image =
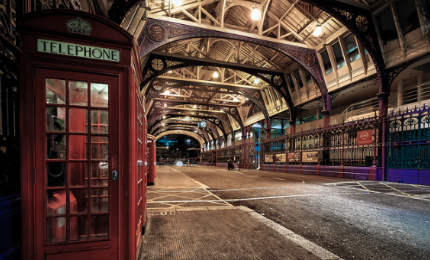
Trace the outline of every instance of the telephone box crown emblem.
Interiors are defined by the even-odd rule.
[[[76,18],[78,19],[73,19],[68,21],[66,24],[69,32],[74,33],[78,33],[88,35],[90,35],[90,33],[92,29],[91,25],[86,21],[83,20],[79,17]]]

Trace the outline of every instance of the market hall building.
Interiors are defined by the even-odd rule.
[[[7,0],[1,3],[0,98],[0,199],[1,259],[94,259],[94,254],[103,259],[134,259],[138,257],[146,220],[146,191],[148,182],[154,182],[155,141],[169,133],[188,135],[200,143],[201,164],[226,167],[228,159],[235,160],[243,168],[366,180],[430,184],[430,94],[429,53],[430,0],[379,1],[375,0],[330,0],[318,1],[267,0],[245,1],[239,0],[107,1],[89,0],[17,1]]]

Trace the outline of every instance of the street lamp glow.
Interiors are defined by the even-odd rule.
[[[214,79],[215,78],[218,78],[219,75],[217,71],[216,70],[213,74]]]
[[[260,12],[255,6],[254,9],[252,11],[251,15],[251,19],[255,21],[259,19],[260,17]]]

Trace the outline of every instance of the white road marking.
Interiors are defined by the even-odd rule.
[[[260,197],[249,198],[237,199],[225,199],[222,201],[231,202],[255,200],[275,199],[284,198],[304,197],[313,196],[323,196],[328,194],[300,194],[298,195],[288,195],[280,196]],[[160,201],[148,202],[148,204],[153,203],[180,203],[199,202],[213,202],[218,201],[219,203],[219,200],[185,200],[183,201]],[[350,194],[364,194],[362,193],[347,193]]]
[[[322,259],[327,260],[340,260],[342,259],[338,256],[321,247],[299,235],[290,230],[263,216],[257,212],[248,208],[243,206],[239,206],[238,208],[253,217],[258,221],[273,229],[287,239],[302,247],[316,256]]]

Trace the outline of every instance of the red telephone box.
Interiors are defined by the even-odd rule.
[[[24,15],[19,21],[23,39],[23,52],[21,58],[20,110],[22,201],[22,259],[66,260],[71,259],[136,259],[146,218],[146,161],[144,150],[146,142],[145,100],[140,91],[141,74],[140,59],[136,43],[131,35],[109,20],[83,12],[64,10],[48,10]]]
[[[156,156],[155,137],[153,136],[148,134],[147,137],[147,164],[148,180],[148,184],[152,185],[155,183],[156,171]]]

